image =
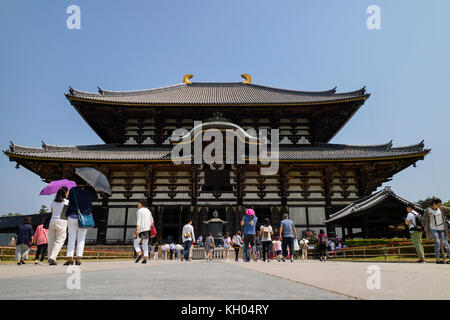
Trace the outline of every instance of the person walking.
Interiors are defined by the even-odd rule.
[[[17,261],[17,265],[25,264],[24,260],[28,260],[28,256],[34,233],[31,224],[31,217],[25,217],[22,224],[18,227],[17,236],[15,255],[15,261]]]
[[[212,237],[212,233],[209,233],[207,238],[205,240],[205,247],[206,257],[206,261],[212,261],[212,254],[215,247],[214,238]]]
[[[318,235],[318,239],[320,255],[320,261],[321,261],[325,262],[327,257],[328,238],[327,237],[324,231],[321,229]]]
[[[159,246],[157,242],[156,241],[154,248],[154,260],[158,260],[158,256],[159,252],[158,253],[159,247]]]
[[[267,257],[267,262],[270,262],[270,247],[272,244],[272,240],[273,230],[271,225],[270,224],[270,220],[267,218],[264,219],[264,223],[260,228],[261,239],[262,251],[262,259],[264,263],[266,260],[266,255]]]
[[[187,223],[183,226],[182,233],[182,238],[184,254],[184,260],[187,262],[191,261],[189,260],[190,250],[192,245],[195,241],[195,238],[194,229],[192,225],[192,219],[188,219]]]
[[[282,222],[281,220],[279,235],[282,240],[282,247],[283,255],[282,259],[283,263],[287,257],[287,250],[289,246],[289,254],[291,262],[293,262],[294,254],[294,239],[297,239],[297,233],[294,222],[290,220],[288,215],[286,212],[282,217]]]
[[[66,239],[67,233],[67,212],[69,201],[67,200],[69,192],[67,187],[63,186],[57,192],[54,200],[51,205],[51,217],[48,232],[48,259],[49,265],[57,265],[56,260],[59,253]]]
[[[146,264],[148,260],[149,255],[148,248],[148,244],[150,237],[150,230],[153,223],[153,219],[152,215],[150,211],[147,207],[147,199],[141,199],[138,203],[138,209],[136,213],[137,217],[135,236],[134,243],[134,248],[136,252],[137,256],[134,263],[137,263],[144,257],[142,264]],[[142,244],[142,251],[140,245],[140,244]]]
[[[68,219],[67,223],[68,227],[67,260],[63,265],[73,265],[74,261],[73,258],[76,244],[76,265],[81,265],[81,259],[83,255],[86,235],[89,228],[79,228],[79,212],[87,211],[92,212],[93,207],[92,202],[98,200],[97,194],[93,188],[87,184],[83,179],[76,177],[75,180],[77,186],[70,189],[68,198],[69,202],[67,211]]]
[[[252,249],[254,247],[256,231],[256,226],[258,219],[255,214],[254,210],[250,208],[246,210],[246,214],[243,218],[240,225],[244,227],[244,245],[245,255],[244,262],[249,262],[251,257],[251,254],[249,248],[251,244]]]
[[[37,246],[37,248],[35,256],[35,265],[39,264],[43,262],[47,253],[48,241],[48,228],[47,219],[43,218],[41,224],[36,228],[34,236],[34,242]]]
[[[225,260],[228,261],[229,257],[229,255],[232,243],[231,236],[230,238],[229,232],[226,232],[224,237],[223,239],[225,254]]]
[[[175,245],[173,241],[172,240],[169,246],[170,258],[170,260],[173,260],[175,251]]]
[[[405,224],[409,227],[411,240],[413,244],[417,254],[419,258],[418,263],[425,263],[424,249],[422,244],[423,228],[423,223],[422,216],[418,212],[414,210],[414,206],[411,204],[407,204],[406,207],[407,212],[408,212],[405,220]]]
[[[306,262],[307,261],[308,249],[308,245],[309,241],[307,239],[303,238],[299,243],[302,255],[302,262]]]
[[[427,238],[431,240],[432,238],[434,241],[434,247],[436,259],[436,264],[443,264],[446,262],[440,259],[440,250],[442,244],[446,250],[450,258],[450,248],[447,239],[449,235],[449,230],[448,225],[446,219],[446,215],[450,215],[450,208],[442,206],[442,201],[437,198],[431,200],[431,207],[428,208],[425,214],[425,227]],[[450,264],[450,261],[447,261],[447,264]]]
[[[235,251],[235,261],[238,262],[239,260],[239,249],[240,249],[242,245],[242,241],[241,232],[238,230],[236,234],[233,237],[232,241],[232,245]]]
[[[273,242],[273,246],[274,258],[279,262],[281,262],[282,252],[282,242],[280,241],[280,237],[277,236]]]

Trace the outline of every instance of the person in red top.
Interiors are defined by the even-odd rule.
[[[34,242],[37,246],[37,250],[35,256],[35,264],[39,264],[44,261],[47,252],[48,240],[48,232],[47,219],[43,217],[42,223],[36,229],[34,238]],[[39,258],[40,256],[40,260],[39,262]]]

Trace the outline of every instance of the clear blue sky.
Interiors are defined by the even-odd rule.
[[[337,86],[339,91],[355,90],[365,85],[372,96],[332,142],[352,144],[378,144],[393,140],[395,146],[415,144],[423,139],[432,152],[426,159],[396,175],[390,184],[396,192],[414,201],[432,194],[450,200],[449,96],[450,88],[450,0],[417,1],[413,0],[349,0],[337,1],[209,0],[99,1],[85,0],[31,1],[3,0],[0,4],[0,33],[1,37],[0,64],[0,144],[3,150],[8,148],[9,141],[28,146],[40,146],[42,140],[51,144],[71,145],[97,144],[102,142],[76,112],[63,95],[69,86],[86,91],[96,91],[97,86],[111,90],[136,90],[178,84],[185,73],[193,73],[196,81],[241,81],[240,73],[251,73],[254,83],[277,87],[304,90],[325,90]],[[50,204],[50,197],[39,197],[38,193],[45,185],[38,176],[23,168],[18,169],[2,154],[0,164],[0,214],[11,212],[32,213],[38,211],[41,204]],[[81,30],[66,29],[66,8],[73,3],[81,7]],[[367,30],[367,7],[373,3],[381,8],[381,30]]]

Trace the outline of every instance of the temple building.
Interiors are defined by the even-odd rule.
[[[193,82],[188,73],[181,84],[146,90],[116,92],[98,88],[98,93],[84,92],[70,88],[65,98],[105,143],[97,145],[59,146],[43,143],[41,148],[25,147],[11,143],[10,149],[4,151],[11,161],[37,174],[46,182],[63,178],[72,179],[75,168],[90,166],[102,171],[109,179],[112,189],[112,195],[101,194],[94,210],[97,227],[88,232],[89,241],[99,243],[128,243],[132,241],[135,228],[137,199],[147,198],[160,238],[179,240],[185,219],[191,216],[196,233],[206,233],[209,225],[203,222],[213,218],[213,213],[222,221],[224,230],[233,233],[240,229],[239,223],[246,208],[254,208],[260,222],[269,217],[276,232],[282,213],[289,213],[300,233],[308,228],[318,231],[332,215],[360,198],[368,196],[396,173],[422,160],[429,151],[422,142],[407,147],[393,147],[392,141],[381,145],[360,146],[329,143],[371,95],[364,88],[351,92],[337,93],[336,89],[314,92],[281,89],[253,84],[250,75],[243,74],[244,82]],[[233,130],[238,139],[245,137],[244,156],[233,162],[215,163],[174,163],[171,158],[173,148],[183,140],[172,137],[174,129],[184,129],[184,141],[199,145],[203,150],[210,145],[196,133],[195,121],[201,121],[203,125],[196,128],[200,132]],[[270,154],[278,159],[279,169],[272,175],[261,174],[262,163],[251,161],[248,152],[254,140],[261,144],[257,137],[265,129],[279,129],[279,150]],[[327,232],[341,236],[339,228],[330,227]],[[266,143],[273,144],[270,134]],[[185,154],[179,157],[190,158]]]

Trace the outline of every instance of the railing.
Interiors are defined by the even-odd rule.
[[[362,247],[352,248],[348,248],[332,251],[328,251],[327,254],[328,259],[345,260],[377,260],[381,259],[385,261],[392,261],[404,259],[417,259],[418,257],[414,245],[403,245],[394,247],[380,246]],[[429,257],[430,258],[434,257],[434,244],[423,244],[425,258]],[[319,256],[318,251],[311,254],[315,257]],[[441,255],[445,256],[446,253],[441,249]]]

